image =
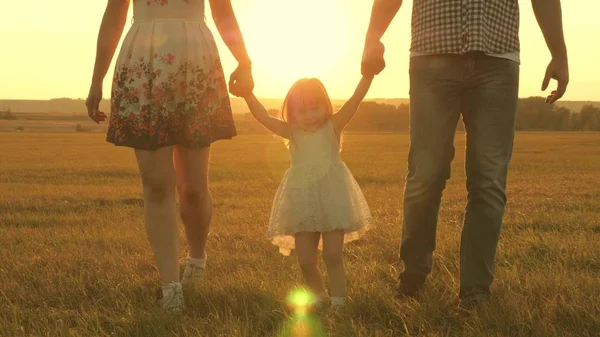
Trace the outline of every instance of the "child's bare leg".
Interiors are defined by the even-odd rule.
[[[317,253],[318,249],[318,245],[321,233],[315,232],[301,232],[295,234],[295,246],[298,259],[298,263],[301,269],[303,277],[307,285],[317,296],[321,296],[325,293],[325,289],[323,283],[320,271],[318,267]]]
[[[333,305],[343,304],[345,296],[345,275],[343,261],[343,254],[344,232],[340,230],[341,231],[336,231],[323,233],[323,255],[327,270],[329,280],[331,300]]]

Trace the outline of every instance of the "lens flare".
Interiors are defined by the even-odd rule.
[[[289,293],[286,299],[287,304],[292,314],[291,320],[285,323],[278,337],[325,337],[326,335],[319,321],[310,314],[312,308],[315,306],[317,298],[311,291],[305,288],[298,288]]]
[[[316,296],[309,290],[304,288],[298,288],[290,293],[287,298],[287,304],[292,310],[295,316],[303,316],[307,315],[310,308],[314,305],[316,300]]]

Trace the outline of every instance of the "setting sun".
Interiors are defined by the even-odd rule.
[[[320,0],[310,0],[302,2],[296,2],[270,1],[270,13],[281,13],[281,15],[266,15],[264,7],[246,5],[235,11],[244,12],[246,17],[251,19],[243,22],[244,34],[250,55],[261,55],[253,59],[257,78],[264,79],[266,85],[287,86],[300,77],[315,76],[319,77],[326,76],[332,71],[336,62],[343,58],[350,44],[348,38],[349,22],[337,2],[324,2]]]

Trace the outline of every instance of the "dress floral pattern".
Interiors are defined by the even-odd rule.
[[[222,67],[214,39],[204,22],[203,0],[136,0],[134,4],[134,20],[141,18],[140,22],[134,22],[125,39],[116,63],[111,92],[111,113],[106,141],[121,146],[151,150],[170,145],[180,145],[188,147],[205,147],[220,139],[230,139],[236,135],[232,112]],[[164,13],[170,20],[161,19]],[[189,13],[196,13],[191,18]],[[177,19],[180,13],[182,18]]]

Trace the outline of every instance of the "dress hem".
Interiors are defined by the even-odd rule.
[[[357,222],[363,225],[350,229],[343,227],[335,227],[330,230],[324,231],[300,231],[285,233],[269,232],[268,235],[272,244],[279,247],[279,253],[285,256],[289,256],[295,247],[294,234],[301,232],[324,233],[340,230],[344,230],[344,244],[360,239],[364,233],[370,230],[374,227],[372,218],[370,218]],[[322,239],[319,239],[318,249],[322,250]]]
[[[214,143],[220,140],[231,140],[235,137],[237,137],[237,134],[226,136],[217,136],[213,138],[208,142],[196,143],[192,143],[170,142],[166,143],[155,146],[140,146],[138,142],[132,141],[126,141],[120,142],[113,140],[108,139],[105,141],[117,147],[126,147],[138,150],[149,150],[153,151],[162,148],[172,146],[181,146],[187,148],[192,148],[196,149],[201,148],[208,148]]]

